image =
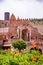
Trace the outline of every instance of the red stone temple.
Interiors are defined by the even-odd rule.
[[[4,20],[0,20],[0,25],[1,23],[0,28],[0,45],[3,49],[3,47],[7,48],[5,47],[11,47],[11,44],[12,42],[17,40],[18,39],[22,39],[28,42],[31,42],[32,40],[39,41],[37,40],[42,40],[43,39],[43,35],[40,34],[40,32],[38,32],[38,29],[30,24],[28,20],[27,21],[25,20],[19,19],[19,17],[16,19],[15,15],[13,13],[10,17],[8,12],[6,12],[4,16],[5,17]]]

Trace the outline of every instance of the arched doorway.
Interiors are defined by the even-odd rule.
[[[22,32],[22,39],[26,41],[29,41],[29,34],[28,29],[23,29]]]

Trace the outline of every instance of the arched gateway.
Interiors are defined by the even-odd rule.
[[[18,31],[18,36],[21,40],[22,39],[26,41],[30,41],[31,39],[31,29],[27,28],[29,27],[23,26],[19,26]]]
[[[28,29],[23,29],[22,32],[22,39],[26,41],[29,41],[29,33]]]

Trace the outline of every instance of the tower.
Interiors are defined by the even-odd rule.
[[[10,21],[15,21],[16,19],[15,15],[13,13],[10,18]]]
[[[4,20],[9,20],[10,13],[9,12],[5,12],[4,15]]]

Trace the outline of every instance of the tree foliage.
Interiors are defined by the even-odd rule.
[[[18,48],[19,50],[27,48],[26,47],[26,42],[24,40],[20,39],[16,41],[12,43],[12,44],[14,48]]]

